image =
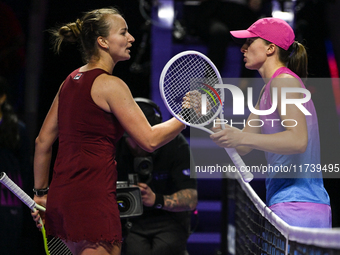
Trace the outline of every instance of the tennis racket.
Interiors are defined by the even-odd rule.
[[[29,196],[18,186],[3,172],[1,172],[0,175],[0,182],[4,185],[15,195],[34,212],[37,209],[41,211],[45,211],[45,208],[43,206],[36,204],[34,200]],[[61,239],[53,237],[54,238],[48,238],[46,235],[45,229],[42,221],[40,217],[39,223],[42,225],[41,232],[43,236],[44,246],[46,254],[47,255],[72,255],[71,251],[68,248],[63,242]]]
[[[217,117],[223,120],[224,90],[221,88],[216,88],[215,84],[223,84],[222,79],[217,69],[210,59],[200,52],[194,51],[184,51],[172,57],[164,67],[160,77],[160,90],[161,96],[169,112],[180,121],[188,126],[197,128],[212,134],[214,133],[206,127],[209,124]],[[245,182],[250,182],[253,178],[253,174],[242,170],[246,169],[245,164],[237,152],[235,148],[225,148],[226,151],[238,170]],[[182,108],[182,98],[187,95],[188,91],[190,100],[190,109]],[[224,125],[221,126],[224,130]]]

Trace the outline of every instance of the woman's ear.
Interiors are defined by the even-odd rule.
[[[271,43],[270,45],[269,43],[267,50],[267,54],[271,55],[277,50],[277,46],[276,45]]]
[[[97,38],[97,44],[98,42],[99,46],[105,49],[108,49],[109,47],[107,41],[104,37],[100,36]]]

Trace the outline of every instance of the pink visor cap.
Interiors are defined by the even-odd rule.
[[[295,37],[294,31],[293,30],[288,23],[281,19],[277,18],[263,18],[258,20],[254,23],[246,30],[230,31],[231,35],[236,38],[248,38],[259,37],[277,45],[278,46],[286,50],[293,44]]]

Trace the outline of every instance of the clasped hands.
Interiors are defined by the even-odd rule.
[[[215,133],[209,136],[217,145],[223,148],[234,148],[241,145],[241,141],[243,137],[242,132],[240,129],[233,127],[229,125],[225,124],[223,129],[220,121],[213,121],[213,125],[210,129]],[[201,93],[196,90],[192,90],[194,91],[187,92],[183,98],[182,105],[182,109],[193,109],[198,117],[202,116],[201,109]],[[209,111],[212,107],[209,101],[207,101],[207,110]]]

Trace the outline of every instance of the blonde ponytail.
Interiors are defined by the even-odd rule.
[[[78,19],[74,22],[66,24],[58,28],[48,30],[53,36],[53,47],[56,53],[60,53],[61,45],[64,42],[69,42],[74,43],[78,42],[81,44],[82,48],[83,57],[86,63],[92,56],[96,56],[98,50],[95,42],[99,36],[108,37],[111,26],[111,22],[109,22],[110,15],[121,15],[119,11],[115,8],[110,8],[106,8],[98,9],[85,13],[81,19]]]

